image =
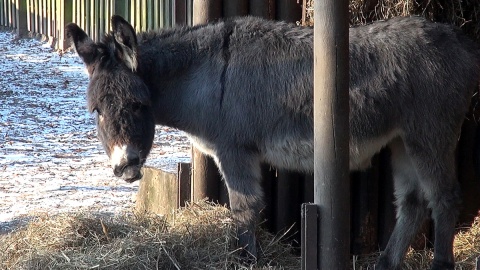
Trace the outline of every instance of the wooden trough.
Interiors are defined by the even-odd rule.
[[[148,212],[162,215],[166,215],[179,208],[185,206],[185,202],[190,201],[191,197],[190,189],[191,185],[190,174],[191,168],[190,163],[179,163],[177,166],[177,171],[174,173],[151,167],[146,167],[142,170],[144,174],[140,182],[139,190],[136,201],[136,210],[140,212]]]

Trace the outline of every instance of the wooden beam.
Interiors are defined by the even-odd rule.
[[[350,253],[350,191],[349,168],[349,85],[348,0],[325,0],[315,2],[314,14],[315,18],[314,33],[314,179],[314,202],[319,208],[318,269],[349,269]]]

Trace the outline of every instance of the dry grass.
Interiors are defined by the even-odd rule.
[[[394,17],[399,16],[418,15],[423,16],[433,21],[455,24],[463,29],[469,35],[475,39],[480,41],[480,1],[476,0],[350,0],[349,5],[350,25],[359,25],[368,23],[378,20],[383,20]],[[314,24],[313,15],[314,0],[306,0],[306,24],[310,26]]]
[[[89,213],[62,214],[54,216],[42,215],[28,224],[7,235],[0,236],[0,269],[175,269],[248,269],[241,265],[239,249],[235,248],[235,229],[228,209],[205,202],[198,202],[179,210],[168,221],[165,217],[150,215],[125,215],[117,217],[96,215]],[[259,230],[258,235],[262,257],[253,269],[300,269],[300,258],[292,253],[292,247],[282,243],[281,239]],[[480,217],[475,220],[471,228],[458,232],[455,242],[456,269],[475,269],[475,259],[480,253]],[[414,251],[410,249],[403,269],[414,270],[429,269],[432,257],[431,250]],[[379,253],[355,258],[355,269],[372,269]]]
[[[239,249],[235,249],[235,229],[229,212],[226,208],[205,202],[199,202],[177,211],[169,222],[165,217],[140,215],[125,215],[117,217],[98,216],[88,213],[61,214],[54,216],[44,215],[35,219],[27,225],[7,235],[0,236],[0,269],[177,269],[243,269],[240,262]],[[292,248],[282,243],[267,233],[259,232],[260,247],[263,253],[257,268],[268,268],[275,265],[277,269],[299,269],[299,259],[291,253]]]

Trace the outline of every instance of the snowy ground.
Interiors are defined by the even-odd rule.
[[[77,55],[73,53],[59,54],[37,40],[15,40],[12,33],[0,31],[0,232],[7,230],[17,221],[39,212],[58,213],[86,208],[101,212],[115,213],[133,207],[139,183],[129,184],[114,177],[102,148],[97,139],[93,117],[86,110],[85,92],[88,84],[88,78]],[[166,127],[158,127],[153,149],[147,164],[170,171],[175,170],[177,162],[190,162],[190,145],[183,133]]]

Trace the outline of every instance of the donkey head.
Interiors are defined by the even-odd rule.
[[[101,42],[96,43],[79,27],[75,24],[71,23],[66,26],[66,36],[74,46],[78,54],[86,66],[90,80],[87,92],[88,107],[89,111],[96,114],[96,120],[98,136],[110,160],[115,175],[124,179],[128,182],[132,182],[141,178],[141,168],[151,149],[155,130],[154,129],[155,124],[150,101],[150,90],[136,73],[137,63],[137,38],[132,26],[118,15],[111,18],[113,31],[105,36]]]

